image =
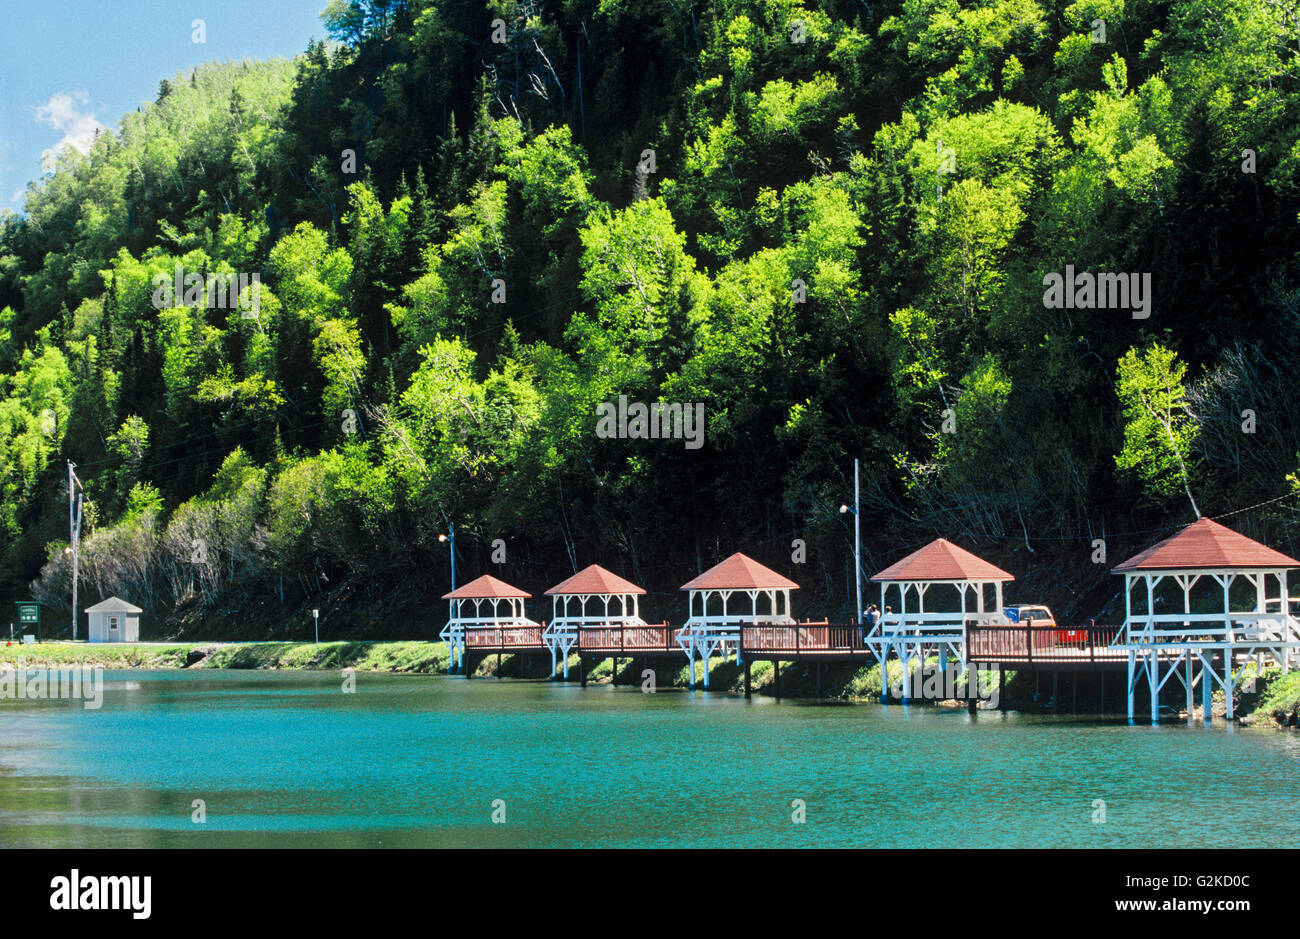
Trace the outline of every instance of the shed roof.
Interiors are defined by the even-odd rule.
[[[1202,518],[1113,568],[1113,573],[1140,571],[1166,571],[1233,568],[1264,569],[1300,568],[1300,562],[1210,519]]]
[[[545,595],[626,595],[630,594],[645,595],[646,590],[596,564],[592,564],[586,568],[547,590]]]
[[[443,595],[443,599],[531,598],[532,595],[501,580],[490,575],[485,574],[447,594]]]
[[[138,614],[143,612],[142,608],[134,605],[115,596],[113,596],[85,609],[84,613],[129,613]]]
[[[738,552],[683,585],[680,589],[685,590],[779,589],[799,589],[799,585],[743,554]]]
[[[869,578],[874,582],[990,581],[1010,581],[1015,579],[1012,575],[966,550],[943,538],[939,538]]]

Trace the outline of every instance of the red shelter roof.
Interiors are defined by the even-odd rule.
[[[984,581],[1012,581],[1014,576],[943,538],[939,538],[869,578],[874,582]]]
[[[798,589],[800,585],[738,552],[685,584],[679,589],[688,590]]]
[[[497,578],[486,574],[443,596],[443,599],[454,599],[531,598],[531,594],[512,586]]]
[[[625,595],[630,594],[645,595],[646,590],[596,564],[592,564],[583,570],[570,577],[546,591],[546,595]]]
[[[1112,572],[1192,570],[1197,569],[1254,568],[1276,569],[1300,567],[1300,562],[1209,519],[1202,518],[1115,567]]]

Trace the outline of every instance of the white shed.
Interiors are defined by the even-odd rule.
[[[139,642],[139,615],[142,609],[114,596],[86,609],[89,621],[88,638],[89,642]]]

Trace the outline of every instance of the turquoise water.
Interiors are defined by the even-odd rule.
[[[1294,846],[1300,843],[1300,735],[1270,730],[1177,725],[1131,727],[1122,721],[903,707],[812,705],[676,691],[645,695],[637,689],[424,676],[357,675],[355,694],[344,694],[336,673],[228,672],[107,671],[103,708],[94,711],[66,701],[0,701],[0,846],[374,846],[1129,847]],[[206,802],[206,823],[192,821],[194,799]],[[1097,799],[1105,800],[1106,822],[1093,822]],[[802,799],[805,822],[791,819]]]

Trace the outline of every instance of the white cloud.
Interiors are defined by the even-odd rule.
[[[36,108],[36,121],[52,127],[63,135],[53,149],[57,152],[67,145],[84,154],[88,152],[97,131],[106,129],[88,109],[88,94],[84,91],[54,93],[45,104]]]

